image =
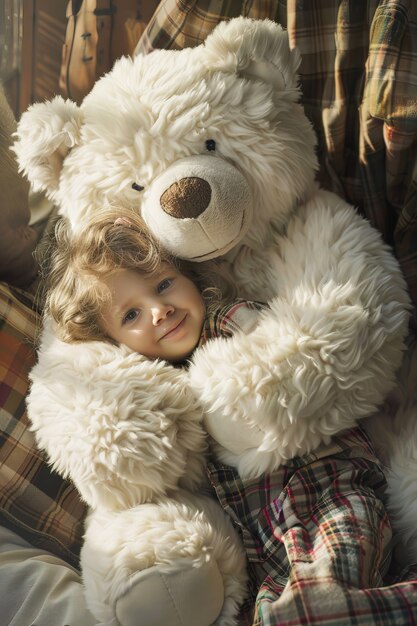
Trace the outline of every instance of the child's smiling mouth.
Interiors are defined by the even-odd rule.
[[[187,315],[185,315],[179,322],[175,323],[175,325],[163,335],[161,336],[160,340],[170,338],[175,336],[184,328],[186,319],[187,319]]]

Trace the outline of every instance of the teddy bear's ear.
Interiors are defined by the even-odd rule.
[[[270,20],[255,20],[243,17],[239,17],[226,22],[221,22],[206,39],[205,45],[206,53],[204,59],[209,68],[221,71],[233,72],[246,77],[263,81],[270,84],[277,90],[291,90],[297,87],[297,71],[300,61],[300,55],[296,49],[290,50],[287,32],[278,24]]]
[[[69,151],[80,142],[80,131],[82,123],[82,113],[78,106],[70,100],[65,100],[60,96],[56,96],[53,100],[43,103],[36,103],[29,107],[27,111],[23,113],[17,127],[13,149],[16,155],[20,170],[26,175],[35,191],[45,191],[50,198],[54,200],[55,193],[58,188],[60,174],[64,160]]]

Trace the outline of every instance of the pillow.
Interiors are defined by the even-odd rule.
[[[35,361],[34,341],[39,317],[33,309],[33,298],[28,292],[0,283],[0,491],[0,523],[12,529],[33,544],[57,555],[77,567],[83,532],[83,524],[86,508],[74,486],[50,469],[44,456],[37,448],[26,413],[25,399],[28,388],[28,374]]]

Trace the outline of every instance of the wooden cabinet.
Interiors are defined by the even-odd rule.
[[[62,45],[65,37],[66,21],[66,0],[0,0],[0,78],[4,85],[9,102],[17,118],[30,103],[48,98],[59,92],[59,77]]]
[[[22,23],[22,39],[21,72],[19,107],[21,113],[30,103],[43,100],[51,97],[59,92],[59,78],[62,46],[65,38],[66,22],[66,0],[23,0]]]
[[[0,0],[0,77],[5,86],[8,98],[17,118],[31,103],[48,99],[60,93],[59,81],[62,53],[67,26],[67,0]],[[115,12],[112,46],[112,54],[116,56],[126,52],[126,39],[140,35],[158,4],[158,0],[114,0],[112,4]],[[13,45],[17,46],[14,64],[10,64],[1,48],[1,37],[6,21],[10,21],[13,15]],[[133,44],[129,39],[129,47]]]

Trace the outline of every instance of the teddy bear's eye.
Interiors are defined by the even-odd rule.
[[[132,183],[132,189],[133,189],[139,192],[143,190],[144,188],[144,187],[136,183]]]
[[[206,140],[205,144],[207,151],[215,151],[216,147],[216,143],[213,139],[210,139]]]

